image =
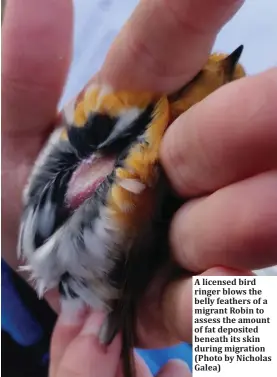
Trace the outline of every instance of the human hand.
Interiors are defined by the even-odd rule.
[[[51,345],[50,364],[49,377],[123,377],[120,361],[121,343],[120,334],[116,337],[108,348],[99,345],[97,341],[97,335],[103,319],[102,313],[92,312],[88,313],[82,309],[75,312],[66,310],[61,313],[54,330]],[[190,377],[191,374],[186,364],[179,360],[171,360],[162,368],[156,377]],[[137,377],[151,377],[152,375],[141,357],[137,353],[135,356],[135,365],[137,373]]]
[[[193,272],[209,275],[227,275],[248,274],[247,270],[276,263],[276,207],[271,204],[276,198],[276,175],[274,171],[264,173],[276,167],[276,111],[273,104],[276,97],[275,87],[272,83],[277,73],[273,70],[253,78],[248,78],[223,88],[201,104],[196,106],[176,121],[165,136],[161,152],[162,162],[174,187],[183,195],[208,194],[205,198],[185,205],[175,217],[172,227],[172,238],[173,252],[182,266]],[[9,0],[3,27],[3,83],[2,87],[3,103],[3,215],[5,219],[3,226],[3,256],[16,269],[17,263],[15,255],[16,233],[19,216],[22,189],[37,154],[49,134],[70,61],[72,21],[72,9],[69,1],[51,2],[40,2],[33,0],[18,1]],[[103,67],[97,78],[118,87],[144,88],[170,92],[191,79],[205,61],[216,35],[220,28],[240,6],[241,1],[230,0],[226,1],[213,0],[205,5],[199,0],[176,0],[169,2],[153,0],[141,2],[134,14],[114,43]],[[153,347],[168,345],[180,340],[191,341],[191,278],[167,286],[164,295],[162,303],[152,300],[160,286],[152,286],[139,317],[139,332],[140,346]],[[58,310],[57,295],[49,293],[48,298],[52,306]],[[253,124],[252,109],[257,111],[255,118],[256,132],[248,132]],[[247,107],[237,106],[246,96],[248,92]],[[186,227],[182,226],[183,214],[187,207]],[[247,155],[248,166],[242,163],[243,150]],[[203,148],[196,146],[201,144],[210,152],[203,157]],[[223,208],[230,223],[221,218]],[[178,176],[172,167],[177,160]],[[240,189],[242,183],[247,194],[242,195]],[[268,193],[260,198],[261,189]],[[186,246],[186,251],[181,246],[180,238]],[[233,113],[226,117],[227,112],[236,109]],[[253,192],[253,184],[256,188],[256,197]],[[262,152],[259,161],[257,151]],[[212,102],[211,108],[205,104]],[[59,20],[58,26],[53,17]],[[235,100],[234,106],[228,106]],[[242,181],[252,176],[251,180]],[[213,125],[218,127],[213,131]]]

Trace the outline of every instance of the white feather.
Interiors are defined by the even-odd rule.
[[[37,227],[43,238],[47,238],[51,234],[53,227],[54,229],[55,217],[55,211],[56,207],[49,199],[45,201],[45,205],[40,209],[40,214],[38,217]]]
[[[95,267],[97,268],[104,269],[105,267],[105,261],[107,256],[106,253],[107,251],[103,242],[99,237],[93,233],[91,229],[86,228],[85,227],[83,236],[84,238],[84,242],[87,250],[89,254],[95,258],[95,262],[97,263]]]
[[[85,216],[90,216],[90,204],[85,202],[83,207],[79,208],[68,220],[64,225],[60,228],[41,246],[35,250],[33,239],[37,225],[36,221],[37,213],[31,208],[28,213],[22,228],[22,243],[23,253],[27,260],[28,265],[22,268],[26,271],[32,271],[31,279],[34,279],[39,296],[41,297],[46,290],[56,287],[61,280],[61,276],[67,271],[71,277],[63,285],[69,299],[71,289],[88,305],[93,308],[106,308],[105,303],[119,294],[118,290],[111,287],[110,283],[106,279],[106,275],[113,267],[117,256],[115,251],[111,257],[110,250],[116,250],[115,245],[124,243],[125,235],[116,223],[115,218],[107,207],[100,203],[99,214],[97,218],[87,222],[83,231],[83,238],[81,241],[80,223],[84,221]],[[46,219],[50,209],[46,207],[43,217]],[[83,247],[82,251],[79,247]]]
[[[40,278],[38,281],[37,279],[36,285],[36,289],[39,299],[43,299],[42,298],[46,290],[46,288],[43,281]]]
[[[113,88],[109,85],[105,84],[106,85],[102,85],[97,99],[96,110],[100,107],[101,104],[104,97],[105,96],[113,92]]]
[[[28,259],[32,256],[35,251],[33,238],[35,233],[35,224],[36,212],[31,206],[23,225],[22,230],[22,238],[21,236],[22,244],[23,256],[27,258]]]
[[[74,97],[73,99],[66,104],[62,111],[62,115],[64,119],[65,123],[69,124],[69,125],[73,123],[74,121],[75,106],[77,97]]]
[[[107,138],[103,144],[104,145],[111,142],[112,141],[117,138],[120,134],[124,133],[129,130],[132,126],[132,123],[137,119],[142,112],[142,110],[138,108],[134,107],[128,110],[125,110],[120,114],[119,119],[115,124],[115,125],[111,133],[108,138]]]
[[[122,188],[135,194],[140,194],[145,188],[146,187],[145,184],[144,184],[138,180],[134,179],[120,179],[118,183]]]
[[[78,284],[76,280],[72,280],[69,285],[72,290],[80,297],[82,301],[84,301],[87,305],[95,310],[101,310],[105,309],[105,307],[103,297],[101,297],[101,286],[99,291],[95,285],[95,280],[91,280],[91,282],[87,281],[88,286],[87,287],[82,284]]]
[[[22,244],[23,234],[25,222],[21,221],[18,234],[17,248],[16,252],[17,250],[17,257],[18,259],[22,258],[23,254]]]
[[[32,266],[30,265],[22,265],[24,266],[19,266],[18,269],[19,272],[31,272],[32,270]]]
[[[56,251],[63,228],[60,228],[57,232],[40,247],[28,257],[28,261],[31,266],[33,270],[34,278],[42,281],[46,289],[51,289],[58,285],[61,276],[65,271],[62,266],[59,262],[57,258],[57,251]]]

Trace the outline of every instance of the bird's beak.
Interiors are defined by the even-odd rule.
[[[228,77],[232,77],[235,70],[237,64],[241,56],[244,47],[245,46],[241,45],[236,49],[222,61],[225,73]]]

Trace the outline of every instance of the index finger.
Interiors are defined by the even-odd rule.
[[[103,80],[116,87],[142,90],[146,89],[165,92],[169,92],[177,89],[188,81],[200,70],[207,58],[219,30],[234,14],[242,4],[244,0],[211,0],[207,1],[199,0],[142,0],[111,47],[101,72],[101,76]]]

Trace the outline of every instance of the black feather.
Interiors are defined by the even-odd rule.
[[[65,197],[68,184],[74,171],[79,163],[79,159],[73,149],[68,147],[68,142],[63,142],[59,146],[54,148],[50,153],[46,162],[33,181],[31,186],[29,195],[30,197],[28,205],[31,205],[37,212],[38,216],[40,216],[40,210],[42,210],[47,200],[50,201],[55,209],[55,221],[53,225],[51,233],[47,235],[41,233],[41,229],[37,226],[34,240],[36,249],[40,247],[44,242],[46,238],[50,237],[57,228],[64,224],[72,212],[65,204]]]
[[[122,151],[131,146],[145,131],[152,120],[153,116],[153,112],[155,105],[154,103],[148,106],[130,125],[125,132],[120,133],[116,138],[109,141],[108,140],[102,143],[98,148],[105,153],[116,153],[121,155]]]
[[[58,288],[60,294],[62,298],[69,298],[69,297],[73,299],[78,298],[78,295],[74,292],[70,286],[69,282],[72,278],[68,272],[65,272],[61,277],[61,279]]]
[[[98,146],[106,140],[111,132],[114,126],[118,119],[105,114],[94,113],[89,116],[87,121],[83,127],[77,127],[73,125],[69,127],[67,132],[69,140],[71,144],[76,150],[81,158],[86,158],[96,150]]]

